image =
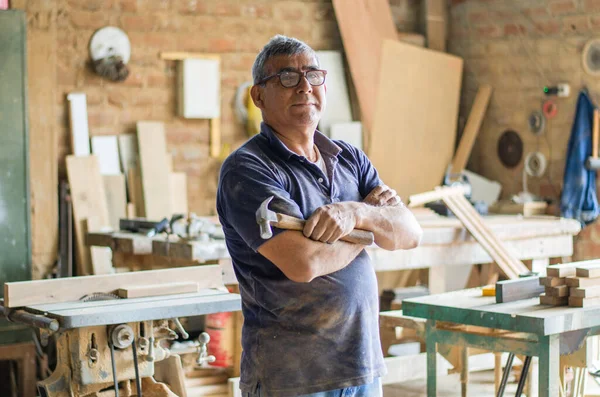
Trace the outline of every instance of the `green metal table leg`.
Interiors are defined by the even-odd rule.
[[[559,354],[559,335],[552,335],[548,336],[540,336],[539,341],[539,397],[555,397],[559,395],[559,384],[558,380],[559,376],[560,359]]]
[[[435,336],[435,321],[429,319],[426,323],[425,337],[427,356],[427,397],[437,397],[437,342]]]

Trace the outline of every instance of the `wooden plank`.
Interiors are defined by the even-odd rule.
[[[349,123],[353,121],[348,90],[345,78],[347,74],[345,73],[343,57],[340,51],[316,51],[320,68],[329,71],[326,77],[327,85],[327,90],[326,94],[327,100],[327,111],[323,113],[319,123],[319,131],[323,132],[326,136],[332,137],[332,125],[340,123]]]
[[[492,87],[487,84],[482,84],[479,88],[472,107],[457,150],[452,162],[452,173],[457,174],[461,173],[466,168],[469,157],[480,128],[492,94]]]
[[[540,285],[542,285],[546,287],[555,287],[563,285],[566,285],[566,278],[564,277],[540,277]]]
[[[159,220],[170,215],[170,195],[166,187],[170,186],[169,179],[168,163],[166,153],[166,139],[165,135],[164,124],[160,122],[142,121],[137,123],[137,132],[142,186],[145,211],[145,217],[152,220]]]
[[[121,173],[117,136],[93,136],[91,140],[92,153],[97,157],[100,168],[101,175],[115,175]]]
[[[106,274],[112,270],[112,263],[102,263],[92,264],[90,250],[85,243],[88,224],[93,227],[97,224],[100,228],[109,226],[109,219],[104,186],[96,157],[92,155],[79,157],[70,155],[66,159],[67,173],[70,186],[76,238],[78,271],[77,275]]]
[[[588,265],[583,265],[577,266],[576,270],[576,275],[578,277],[595,278],[599,278],[600,276],[600,264],[592,264]],[[569,274],[569,276],[571,276],[575,275],[575,274]]]
[[[210,153],[212,158],[219,158],[221,154],[221,118],[211,118],[210,121]]]
[[[541,294],[540,297],[540,304],[543,305],[563,306],[569,304],[570,302],[570,297],[566,296],[563,297],[549,296],[545,294]]]
[[[565,280],[566,285],[570,287],[579,288],[584,288],[589,287],[596,286],[600,285],[600,278],[596,278],[574,277],[567,277]]]
[[[126,194],[125,176],[122,174],[117,174],[115,175],[103,175],[102,177],[105,189],[109,223],[110,227],[114,230],[119,230],[119,219],[126,217],[126,207],[127,203]]]
[[[569,287],[565,285],[559,285],[561,286],[549,287],[545,287],[545,293],[547,296],[562,297],[569,296]]]
[[[421,206],[427,203],[435,201],[440,200],[448,196],[460,195],[464,195],[466,193],[464,188],[460,186],[453,186],[449,187],[445,186],[446,187],[438,187],[434,190],[411,195],[409,197],[409,207],[416,207]]]
[[[368,130],[370,142],[367,151],[382,180],[403,198],[418,193],[434,189],[443,179],[454,153],[463,64],[463,60],[455,56],[424,49],[398,41],[384,40],[379,86],[377,94],[375,116],[372,129]],[[411,174],[397,171],[404,167],[419,170],[419,178],[414,178]],[[436,153],[436,156],[422,156],[424,152]]]
[[[122,134],[118,136],[119,157],[122,171],[126,176],[128,173],[130,168],[134,167],[137,161],[138,153],[137,138],[135,134]]]
[[[32,305],[74,301],[78,300],[84,295],[95,292],[113,293],[120,288],[127,287],[164,284],[196,280],[200,289],[211,288],[217,288],[223,286],[220,268],[217,264],[191,267],[133,272],[116,274],[30,281],[16,282],[9,282],[4,284],[5,307],[19,307]]]
[[[44,7],[47,12],[39,12],[40,18],[31,18],[26,34],[27,42],[27,104],[29,111],[28,125],[29,161],[29,180],[31,215],[32,278],[36,279],[43,278],[49,274],[57,256],[59,236],[58,223],[58,149],[56,103],[58,82],[57,65],[57,31],[56,20],[57,0],[48,0]],[[40,20],[44,20],[45,24],[35,23]]]
[[[382,59],[382,45],[384,39],[397,40],[397,32],[388,0],[332,0],[345,51],[361,111],[361,118],[364,128],[368,131],[372,131],[376,110],[377,93]]]
[[[89,134],[87,114],[87,110],[86,93],[68,93],[67,98],[69,102],[70,112],[71,145],[72,153],[77,156],[86,156],[90,154]]]
[[[445,52],[447,45],[448,13],[447,9],[448,5],[445,0],[424,0],[422,3],[423,23],[424,21],[423,31],[426,33],[427,47],[434,50]]]
[[[196,57],[183,59],[178,64],[177,82],[178,88],[178,115],[184,118],[199,119],[208,119],[219,118],[221,115],[221,94],[220,83],[221,79],[220,66],[220,58],[211,57],[203,58]]]
[[[119,288],[117,294],[122,298],[135,298],[155,296],[169,295],[187,293],[195,293],[199,292],[198,282],[175,282],[171,283],[154,285],[148,285]]]
[[[170,192],[171,214],[188,214],[187,186],[187,174],[184,172],[171,172],[169,178],[170,188]]]
[[[526,277],[512,280],[500,281],[496,283],[496,303],[504,303],[516,301],[524,299],[528,299],[539,296],[540,294],[544,292],[544,286],[539,285],[539,277]]]
[[[568,305],[572,307],[589,307],[596,306],[600,305],[600,297],[586,298],[576,297],[571,295],[568,299]]]
[[[565,264],[553,265],[547,267],[546,271],[548,276],[555,277],[566,277],[575,276],[576,271],[575,270],[575,266],[569,263]]]
[[[144,199],[142,182],[140,169],[139,164],[135,164],[137,165],[130,168],[127,176],[129,191],[128,189],[129,196],[130,203],[134,206],[136,217],[145,217],[145,204]]]
[[[585,298],[591,298],[600,297],[600,285],[596,285],[598,286],[594,286],[585,288],[571,287],[570,290],[570,296]]]

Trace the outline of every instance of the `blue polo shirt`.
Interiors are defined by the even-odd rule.
[[[217,198],[217,209],[240,288],[244,321],[242,336],[241,386],[242,392],[255,392],[259,384],[263,397],[290,397],[369,383],[386,372],[379,336],[378,318],[379,310],[377,280],[368,255],[364,250],[345,268],[305,283],[292,282],[274,264],[256,251],[264,241],[254,215],[265,198],[276,196],[268,207],[275,211],[306,220],[320,206],[340,201],[361,201],[375,187],[382,184],[375,169],[363,152],[343,141],[333,141],[316,130],[314,140],[327,166],[328,176],[315,164],[289,150],[278,138],[269,126],[263,123],[260,132],[227,158],[221,169]],[[273,227],[274,236],[284,231]]]

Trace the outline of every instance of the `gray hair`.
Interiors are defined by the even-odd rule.
[[[257,84],[265,78],[268,77],[265,70],[265,65],[268,60],[279,55],[283,55],[292,56],[307,53],[313,55],[318,62],[317,56],[314,50],[305,43],[295,38],[292,38],[281,35],[276,35],[266,44],[256,58],[252,68],[252,73],[254,84]]]

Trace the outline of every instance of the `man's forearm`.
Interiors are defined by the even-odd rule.
[[[357,219],[356,228],[370,231],[374,233],[375,238],[375,242],[379,247],[390,250],[415,248],[420,242],[422,235],[422,230],[411,211],[403,205],[395,206],[382,206],[378,207],[363,203],[355,203]]]
[[[258,251],[277,266],[289,279],[299,282],[309,282],[314,278],[335,272],[344,268],[365,248],[361,245],[338,241],[332,244],[328,244],[306,238],[300,231],[287,231],[280,234],[263,244]]]

